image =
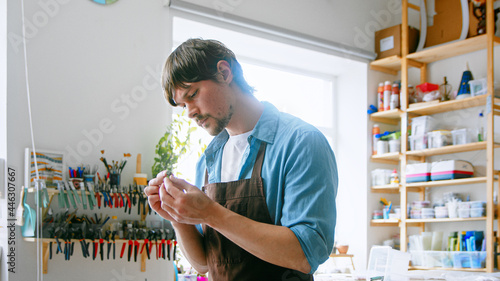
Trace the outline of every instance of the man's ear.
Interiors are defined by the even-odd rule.
[[[222,79],[219,81],[229,84],[232,82],[233,77],[232,72],[230,66],[228,62],[224,60],[222,60],[217,63],[217,68],[219,73],[221,74],[219,79]]]

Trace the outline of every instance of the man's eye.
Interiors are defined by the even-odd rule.
[[[198,91],[195,91],[190,97],[191,99],[195,97],[197,95]]]

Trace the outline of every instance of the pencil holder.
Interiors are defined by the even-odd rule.
[[[110,185],[113,186],[119,186],[120,184],[120,178],[121,174],[116,173],[112,173],[111,175],[110,173]]]

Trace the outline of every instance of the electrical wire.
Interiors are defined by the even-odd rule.
[[[25,65],[25,75],[28,110],[30,127],[31,138],[31,142],[33,154],[36,175],[35,186],[35,194],[40,194],[40,179],[37,161],[35,145],[34,136],[30,98],[30,91],[29,82],[28,67],[27,54],[25,29],[24,0],[21,0],[22,27],[23,43],[23,49]],[[41,260],[42,262],[41,239],[41,234],[40,211],[40,200],[36,200],[36,218],[37,216],[36,225],[36,236],[37,258],[37,281],[43,281],[43,274],[41,273],[42,265]]]

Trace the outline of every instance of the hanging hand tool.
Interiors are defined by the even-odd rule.
[[[77,191],[72,181],[70,181],[68,182],[71,189],[73,193],[73,195],[75,199],[78,204],[82,204],[82,203],[79,196],[78,195]]]
[[[123,258],[124,253],[126,246],[128,243],[126,242],[125,241],[122,245],[121,253],[120,254],[120,258]],[[129,232],[125,238],[126,239],[128,239],[129,235]]]
[[[59,192],[58,195],[58,203],[61,209],[62,208],[69,208],[69,204],[65,204],[64,197],[64,193],[62,188],[61,183],[59,180],[57,183],[57,188]],[[67,201],[67,198],[66,199]]]
[[[54,237],[56,241],[57,245],[57,249],[56,254],[60,252],[62,253],[63,252],[61,246],[61,244],[58,238],[61,234],[62,233],[62,229],[61,227],[57,227],[55,230],[54,235]]]
[[[69,182],[67,186],[65,182],[63,182],[63,186],[65,187],[66,192],[66,196],[69,197],[70,200],[74,208],[76,209],[78,208],[76,204],[74,196],[72,196],[71,191],[71,187],[70,189]],[[68,205],[69,207],[69,204]]]
[[[135,229],[134,234],[134,261],[137,262],[137,257],[139,250],[139,246],[140,244],[137,239],[137,233],[139,229]]]
[[[149,260],[150,259],[150,255],[149,240],[150,237],[146,234],[147,229],[142,229],[142,230],[144,233],[144,242],[140,252],[142,254],[144,250],[145,249],[146,249],[146,253]]]
[[[83,182],[82,181],[80,190],[81,192],[81,198],[83,209],[86,210],[87,208],[87,197],[86,193],[85,182]]]
[[[95,206],[97,205],[97,202],[94,190],[94,184],[91,182],[87,182],[87,186],[89,191],[89,196],[91,197],[92,201],[92,205]]]
[[[110,237],[111,231],[107,230],[105,234],[105,239],[107,242],[107,258],[109,261],[110,257],[110,252],[111,248]]]
[[[115,231],[114,230],[111,234],[112,243],[113,245],[112,244],[113,250],[113,260],[115,260],[115,236],[117,232]]]
[[[131,239],[133,234],[130,232],[133,232],[133,229],[129,229],[129,235],[130,233],[129,237],[130,235],[128,242],[128,261],[130,261],[132,253],[133,243],[132,239]]]
[[[166,251],[165,252],[166,238],[166,233],[163,232],[165,232],[164,229],[160,229],[160,236],[161,240],[160,244],[161,252],[160,258],[161,258],[165,259]],[[168,254],[169,256],[169,253]]]
[[[102,262],[104,259],[104,240],[102,236],[102,232],[100,228],[98,231],[99,235],[99,247],[100,245],[99,249],[101,260]]]
[[[101,207],[101,197],[99,192],[95,192],[95,196],[97,200],[97,205],[100,210]]]
[[[49,227],[48,231],[49,237],[54,237],[54,231],[55,233],[54,227],[50,226],[52,227]],[[50,241],[49,244],[49,259],[52,259],[52,247],[53,241]]]

